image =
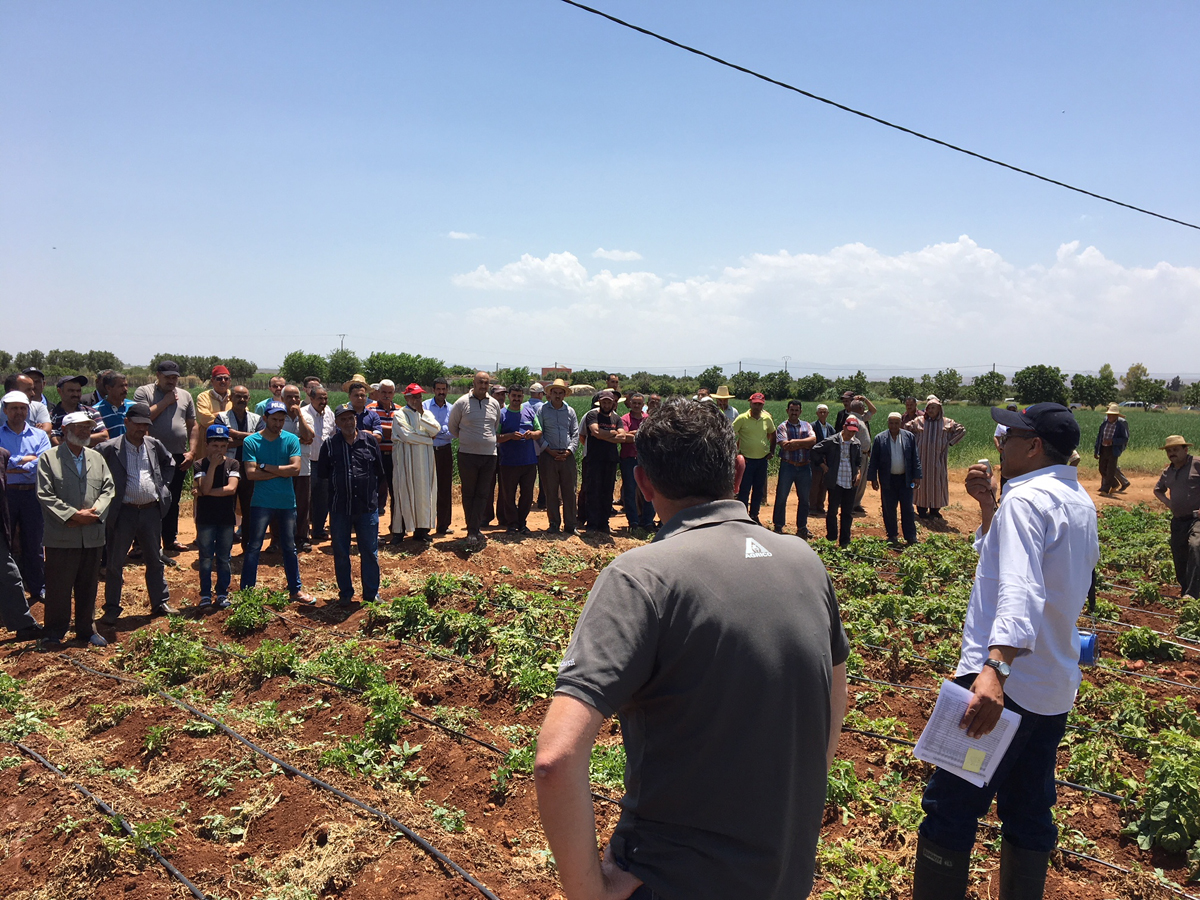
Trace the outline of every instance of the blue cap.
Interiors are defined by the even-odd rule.
[[[265,404],[263,417],[276,413],[286,412],[287,408],[283,402],[272,399]]]
[[[207,427],[206,436],[206,441],[219,440],[229,440],[230,436],[228,427],[221,424],[212,424]]]
[[[357,414],[357,412],[351,404],[347,403],[338,406],[335,410],[335,418],[346,412]]]

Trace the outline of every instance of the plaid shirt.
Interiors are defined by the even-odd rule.
[[[852,438],[848,441],[843,438],[839,438],[841,445],[839,455],[839,460],[838,471],[836,482],[838,486],[848,490],[854,486],[853,477],[853,472],[851,464],[851,456],[849,448],[851,443],[856,442],[856,438]]]
[[[1117,422],[1110,422],[1106,421],[1101,427],[1101,438],[1102,444],[1111,444],[1114,438],[1117,427]]]
[[[790,421],[783,421],[776,430],[777,445],[786,440],[793,440],[811,437],[814,435],[813,429],[807,421],[802,420],[793,425]],[[809,462],[809,455],[806,449],[789,450],[785,451],[781,448],[779,452],[779,459],[797,465],[801,465]]]

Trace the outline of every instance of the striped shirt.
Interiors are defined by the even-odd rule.
[[[96,411],[100,414],[111,439],[124,435],[126,430],[124,424],[126,411],[133,405],[131,400],[125,399],[120,407],[114,407],[106,398],[100,400],[95,407]]]
[[[383,438],[380,443],[381,450],[385,453],[390,453],[393,445],[391,438],[391,428],[394,416],[399,408],[394,404],[388,409],[383,408],[378,402],[373,401],[367,404],[367,409],[373,410],[379,416],[381,426],[386,423],[389,427],[381,433],[383,433]]]
[[[853,472],[851,464],[850,444],[857,439],[852,438],[848,441],[840,436],[841,445],[839,455],[838,472],[836,482],[839,487],[850,490],[854,486],[853,477]]]

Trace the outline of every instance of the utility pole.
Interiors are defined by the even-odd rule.
[[[785,366],[785,375],[788,371],[788,363],[791,359],[790,355],[783,355],[783,359]]]
[[[743,373],[742,372],[742,363],[739,359],[739,374]]]
[[[343,352],[344,350],[344,339],[346,335],[347,334],[339,334],[339,338],[341,339],[341,344],[340,348]]]

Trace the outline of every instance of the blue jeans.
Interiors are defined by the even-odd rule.
[[[776,530],[782,530],[786,523],[786,508],[791,488],[795,485],[797,496],[797,535],[808,538],[809,534],[808,527],[809,499],[811,490],[812,474],[811,464],[800,466],[780,459],[779,470],[773,512],[773,525]]]
[[[356,516],[330,511],[330,538],[334,556],[335,572],[340,601],[349,602],[355,594],[352,578],[350,551],[351,530],[353,530],[359,550],[363,598],[366,603],[377,599],[380,583],[380,572],[378,560],[378,512],[373,510]]]
[[[622,481],[622,500],[625,512],[627,516],[629,528],[641,527],[647,528],[652,527],[656,513],[653,505],[650,501],[643,499],[640,517],[638,510],[638,491],[633,472],[638,463],[636,457],[620,458],[620,466]]]
[[[251,506],[249,517],[243,520],[242,528],[245,545],[240,586],[243,590],[255,586],[257,582],[257,569],[263,541],[269,523],[273,523],[273,533],[280,547],[289,591],[292,595],[298,595],[302,589],[295,539],[297,509],[279,509]]]
[[[758,519],[761,506],[766,493],[769,457],[764,457],[760,459],[745,459],[745,471],[737,495],[737,500],[748,504],[750,516],[754,519]]]
[[[215,564],[217,573],[216,594],[219,598],[228,594],[231,578],[230,557],[234,536],[234,525],[197,525],[197,539],[199,554],[200,594],[202,600],[212,599],[212,572]]]
[[[974,844],[978,822],[988,811],[995,796],[1003,836],[1018,848],[1034,852],[1049,852],[1055,849],[1058,831],[1050,811],[1056,802],[1055,769],[1057,748],[1065,732],[1067,713],[1049,716],[1034,714],[1022,708],[1005,695],[1005,707],[1022,715],[1021,723],[991,782],[981,788],[940,769],[935,770],[926,787],[922,801],[926,816],[919,828],[920,834],[951,851],[970,851]],[[954,680],[963,687],[970,687],[976,677],[970,674]]]

